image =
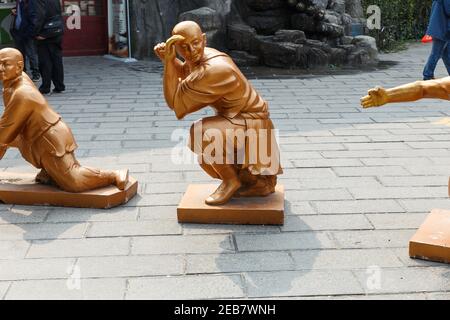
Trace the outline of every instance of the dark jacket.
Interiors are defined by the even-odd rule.
[[[19,12],[19,5],[22,19],[19,29],[15,29],[15,23],[17,18],[17,14],[13,19],[10,31],[13,37],[26,39],[30,38],[34,38],[36,34],[36,17],[37,13],[36,8],[36,0],[22,0],[21,2],[17,1],[16,8],[17,12]]]
[[[59,0],[34,0],[36,3],[36,35],[40,34],[44,25],[50,18],[58,15],[62,17],[62,10],[61,5]],[[44,40],[38,40],[37,42],[38,46],[41,43],[49,43],[58,42],[62,41],[62,36],[56,37]]]
[[[430,19],[429,26],[427,32],[427,34],[437,39],[446,41],[450,41],[450,35],[447,31],[450,24],[450,0],[434,0],[432,6],[431,14]]]

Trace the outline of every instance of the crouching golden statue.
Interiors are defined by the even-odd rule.
[[[210,105],[216,112],[216,116],[206,117],[193,124],[190,133],[190,149],[198,155],[199,163],[203,170],[212,177],[223,181],[217,190],[206,199],[208,205],[219,205],[227,203],[233,196],[266,196],[274,192],[277,181],[277,175],[282,173],[279,156],[279,151],[274,132],[274,127],[269,115],[268,105],[255,90],[228,55],[212,48],[206,47],[206,37],[199,25],[191,21],[184,21],[174,27],[171,38],[167,42],[156,45],[154,49],[155,53],[164,63],[164,94],[167,104],[175,113],[176,117],[180,119]],[[177,52],[183,60],[177,59]]]

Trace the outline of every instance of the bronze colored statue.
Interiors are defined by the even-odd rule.
[[[208,205],[219,205],[227,203],[232,197],[257,196],[266,196],[274,192],[277,181],[277,175],[282,173],[279,158],[278,146],[273,135],[274,127],[269,116],[268,105],[255,90],[228,55],[212,48],[206,47],[206,37],[199,25],[191,21],[184,21],[175,26],[170,39],[155,46],[155,54],[164,62],[164,96],[168,105],[179,119],[206,107],[210,106],[216,111],[216,115],[199,120],[191,127],[190,138],[190,149],[198,155],[199,163],[204,171],[214,178],[222,180],[221,186],[205,200]],[[226,137],[238,132],[246,134],[245,140],[234,139],[230,142]],[[266,148],[269,160],[263,162],[257,148]],[[213,153],[207,154],[213,143],[220,146]],[[249,139],[249,133],[255,133],[253,139]],[[245,155],[238,160],[240,153]],[[226,161],[233,157],[233,162]],[[177,53],[182,59],[177,59]]]
[[[51,108],[46,100],[34,85],[30,78],[23,71],[24,64],[22,55],[17,49],[7,48],[0,50],[0,77],[3,84],[3,96],[5,109],[0,121],[0,160],[4,155],[8,147],[17,147],[24,159],[35,167],[41,169],[40,173],[36,176],[36,181],[45,184],[56,184],[60,189],[70,192],[82,192],[110,185],[115,185],[123,191],[128,181],[128,170],[112,171],[103,171],[84,167],[79,164],[74,154],[77,145],[70,129],[62,120],[60,116]]]
[[[418,81],[390,89],[385,89],[381,87],[377,87],[368,91],[368,95],[362,98],[361,99],[361,105],[365,108],[378,107],[388,103],[416,101],[425,98],[433,98],[446,100],[450,100],[450,77],[446,77],[438,80]]]

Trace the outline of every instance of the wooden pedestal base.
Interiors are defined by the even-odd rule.
[[[217,185],[189,185],[189,186],[177,209],[178,219],[179,223],[222,224],[236,224],[259,225],[283,225],[284,221],[284,186],[276,186],[276,192],[266,197],[242,198],[234,198],[226,204],[221,206],[210,206],[205,204],[205,199],[216,190]]]
[[[35,175],[30,174],[10,173],[0,173],[0,201],[6,204],[31,205],[45,205],[71,207],[107,209],[118,206],[127,202],[135,196],[137,192],[138,182],[132,177],[123,192],[114,186],[110,186],[82,193],[72,193],[63,191],[55,187],[46,185],[39,184],[34,181]]]
[[[450,211],[446,210],[434,209],[428,216],[417,232],[410,241],[409,250],[410,257],[420,259],[446,263],[450,263]]]

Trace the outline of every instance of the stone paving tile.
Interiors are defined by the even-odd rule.
[[[289,271],[277,272],[276,278],[273,273],[268,272],[252,273],[245,273],[245,279],[247,284],[248,296],[261,298],[278,296],[279,297],[304,296],[324,295],[335,294],[333,295],[344,294],[362,294],[364,290],[355,277],[350,271],[345,271],[336,270],[332,271]]]
[[[31,244],[27,241],[17,240],[15,241],[0,241],[0,260],[5,259],[19,259],[24,258]]]
[[[43,258],[66,257],[106,256],[128,255],[130,251],[130,238],[113,237],[113,238],[72,239],[48,241],[33,241],[26,257],[29,258]]]
[[[67,223],[49,224],[43,223],[39,224],[16,224],[0,225],[0,240],[19,240],[23,239],[27,240],[52,239],[77,238],[82,238],[86,231],[88,225],[85,223],[73,224],[75,223]]]
[[[244,297],[244,293],[242,279],[240,275],[229,275],[225,276],[219,275],[200,275],[196,276],[172,277],[159,278],[161,277],[148,278],[130,279],[129,284],[125,298],[133,300],[148,299],[202,299],[218,299],[239,298]]]
[[[175,255],[153,255],[151,256],[125,256],[103,257],[85,257],[78,260],[76,265],[79,267],[80,273],[82,278],[105,278],[155,276],[158,275],[179,275],[184,273],[184,261],[183,257]]]
[[[136,236],[159,235],[174,235],[181,234],[182,230],[177,221],[173,220],[154,220],[150,221],[139,221],[101,222],[93,222],[90,227],[86,235],[87,238],[104,237],[115,237]]]
[[[183,224],[183,234],[188,235],[216,234],[226,234],[249,233],[275,233],[280,232],[280,226],[266,226],[244,225],[220,225],[190,224]]]
[[[75,264],[75,259],[25,259],[19,260],[0,260],[0,281],[15,280],[25,280],[48,279],[60,279],[67,278],[71,274],[67,271]]]
[[[393,212],[391,213],[402,212],[406,211],[395,200],[391,200],[387,199],[380,200],[374,199],[376,200],[362,200],[340,201],[313,201],[312,205],[317,208],[318,212],[321,214],[342,214],[375,213],[386,213]]]
[[[448,196],[448,187],[383,187],[381,188],[370,188],[372,189],[364,188],[349,188],[349,192],[357,199],[407,199],[422,198],[422,199],[434,197],[439,197],[443,198]]]
[[[82,222],[105,221],[132,221],[137,219],[138,208],[133,207],[131,208],[125,208],[121,207],[119,208],[114,208],[109,210],[87,209],[65,208],[61,208],[50,210],[46,220],[46,222],[50,223],[71,222]]]
[[[418,229],[426,219],[427,214],[423,213],[415,214],[411,213],[391,214],[367,214],[366,217],[376,229]]]
[[[415,234],[416,230],[373,230],[369,231],[333,231],[332,235],[336,240],[341,248],[392,248],[407,247],[411,237]]]
[[[313,230],[317,231],[322,230],[370,230],[374,228],[370,221],[363,215],[351,214],[353,215],[324,215],[290,216],[286,217],[285,224],[281,229],[283,231],[308,231]]]
[[[330,234],[325,232],[287,232],[280,234],[267,234],[263,235],[259,234],[238,234],[234,235],[236,241],[238,252],[240,252],[274,250],[288,250],[337,248],[336,242],[332,239]]]
[[[418,200],[420,199],[405,199],[399,200],[400,205],[405,208],[409,212],[418,212],[425,213],[431,212],[432,209],[450,209],[450,199],[445,199],[434,199],[432,198],[424,200],[424,199]]]
[[[6,294],[7,291],[11,283],[9,282],[0,282],[0,300],[2,300]]]
[[[126,279],[83,279],[78,283],[72,280],[51,280],[29,281],[12,282],[11,286],[5,298],[7,300],[116,300],[123,299],[126,291]]]
[[[0,224],[13,224],[34,223],[38,223],[42,222],[46,219],[48,212],[47,210],[23,210],[16,208],[12,208],[9,210],[0,211]]]
[[[374,265],[383,268],[401,267],[404,265],[393,250],[379,249],[339,249],[337,250],[311,250],[293,251],[292,256],[296,264],[296,269],[303,270],[341,270],[366,269]]]
[[[269,252],[256,252],[227,254],[211,254],[207,255],[203,254],[195,255],[187,255],[186,260],[187,261],[186,270],[187,274],[220,273],[246,272],[255,271],[269,271],[294,270],[294,262],[291,256],[286,252]]]
[[[450,288],[450,280],[448,277],[448,268],[444,266],[442,267],[414,268],[404,269],[406,268],[380,269],[380,285],[375,287],[366,286],[366,292],[377,293],[400,293],[436,291],[448,291]],[[361,284],[367,283],[371,279],[368,279],[368,274],[364,271],[355,271],[355,274]]]
[[[193,235],[191,236],[162,236],[140,237],[133,238],[131,251],[133,255],[150,254],[170,254],[193,253],[210,253],[231,252],[235,251],[230,235]]]

